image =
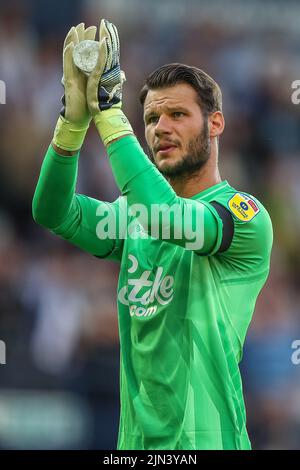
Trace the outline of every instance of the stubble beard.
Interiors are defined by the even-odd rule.
[[[151,160],[162,174],[167,178],[189,177],[198,172],[202,169],[209,159],[211,151],[211,145],[209,136],[208,121],[204,121],[203,129],[199,135],[195,138],[189,141],[187,153],[181,157],[181,160],[172,165],[160,169],[155,160],[153,151],[149,148]]]

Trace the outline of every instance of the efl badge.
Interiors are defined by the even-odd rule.
[[[228,206],[231,211],[236,217],[239,221],[247,222],[253,219],[257,215],[260,210],[255,201],[246,195],[241,193],[236,193],[228,202]]]

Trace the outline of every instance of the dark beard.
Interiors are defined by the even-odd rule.
[[[163,170],[157,167],[152,150],[150,148],[150,159],[164,176],[171,178],[181,176],[179,177],[190,176],[199,171],[205,165],[209,158],[211,149],[208,126],[207,120],[205,120],[202,132],[194,139],[189,142],[187,154],[183,155],[181,160],[173,166],[163,169]]]

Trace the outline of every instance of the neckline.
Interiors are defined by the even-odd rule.
[[[222,181],[221,182],[209,187],[202,191],[192,196],[190,199],[195,199],[201,197],[205,197],[213,193],[217,192],[227,186],[229,186],[228,181],[226,180]]]

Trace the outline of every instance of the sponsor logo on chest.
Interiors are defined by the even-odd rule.
[[[131,316],[144,317],[148,317],[152,316],[157,312],[157,308],[161,305],[167,305],[172,301],[174,293],[173,284],[174,286],[174,277],[169,275],[163,276],[163,267],[158,265],[153,280],[153,273],[151,270],[147,270],[140,272],[137,258],[129,254],[128,259],[131,265],[128,270],[128,284],[124,286],[119,290],[118,299],[121,303],[129,307],[129,312]],[[136,274],[136,277],[131,275]]]

